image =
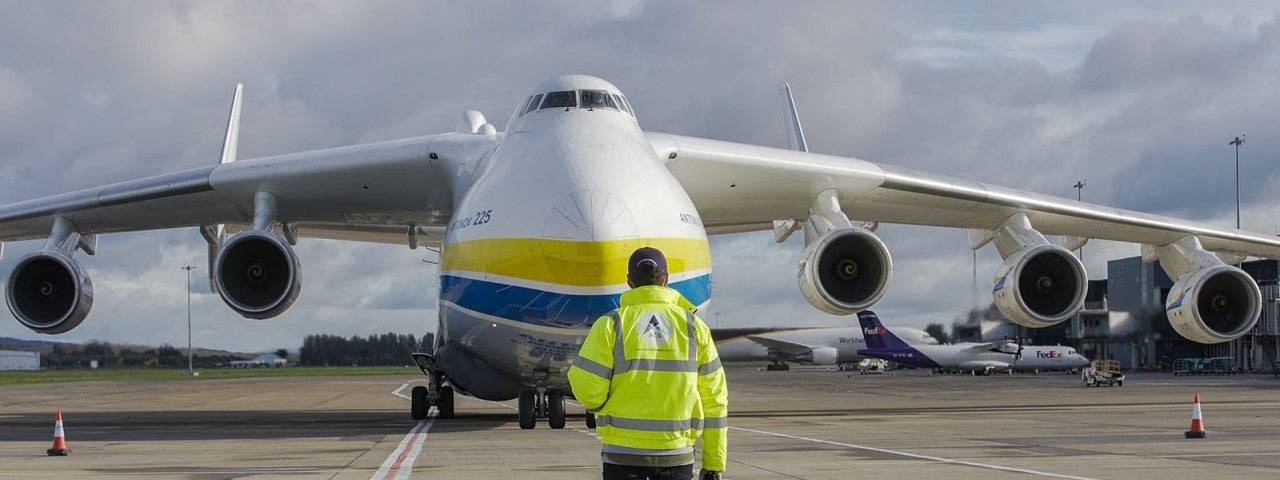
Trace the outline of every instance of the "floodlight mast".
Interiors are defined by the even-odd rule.
[[[1236,228],[1240,229],[1241,225],[1240,218],[1240,191],[1239,187],[1240,183],[1239,166],[1239,151],[1242,144],[1245,143],[1245,134],[1241,134],[1240,136],[1237,136],[1227,144],[1235,146],[1235,169],[1236,191]]]

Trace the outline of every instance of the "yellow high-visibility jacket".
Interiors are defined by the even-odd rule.
[[[708,327],[690,311],[679,305],[688,303],[676,290],[660,286],[644,286],[622,293],[619,308],[595,321],[568,375],[574,396],[589,411],[595,413],[598,433],[603,443],[632,450],[660,452],[693,447],[699,436],[703,439],[702,469],[724,471],[727,457],[728,393],[724,372]]]

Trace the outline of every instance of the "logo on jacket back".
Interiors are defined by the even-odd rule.
[[[669,321],[664,314],[653,312],[648,312],[642,318],[649,318],[636,323],[639,331],[640,337],[644,342],[654,347],[660,347],[668,343],[671,337],[671,326]]]

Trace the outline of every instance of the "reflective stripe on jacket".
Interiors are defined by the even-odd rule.
[[[622,293],[620,307],[594,323],[568,375],[575,398],[586,408],[596,414],[598,432],[604,444],[634,449],[667,451],[694,446],[700,434],[703,438],[702,468],[723,472],[727,455],[728,395],[724,373],[708,327],[690,311],[680,306],[681,295],[675,290],[660,286],[644,286]]]

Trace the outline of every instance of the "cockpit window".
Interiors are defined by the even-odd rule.
[[[637,115],[633,108],[625,97],[621,95],[617,95],[620,101],[619,103],[634,117]]]
[[[620,109],[629,114],[631,113],[630,111],[622,100],[622,96],[615,94],[613,96],[616,103]]]
[[[521,115],[526,114],[533,111],[537,109],[540,101],[542,97],[542,94],[537,94],[532,97],[532,99],[524,110]]]
[[[557,91],[548,93],[547,92],[546,97],[540,108],[568,108],[577,106],[577,100],[576,91]]]
[[[600,90],[581,90],[582,98],[582,106],[586,108],[600,108],[605,107],[618,109],[612,97],[607,92]]]

